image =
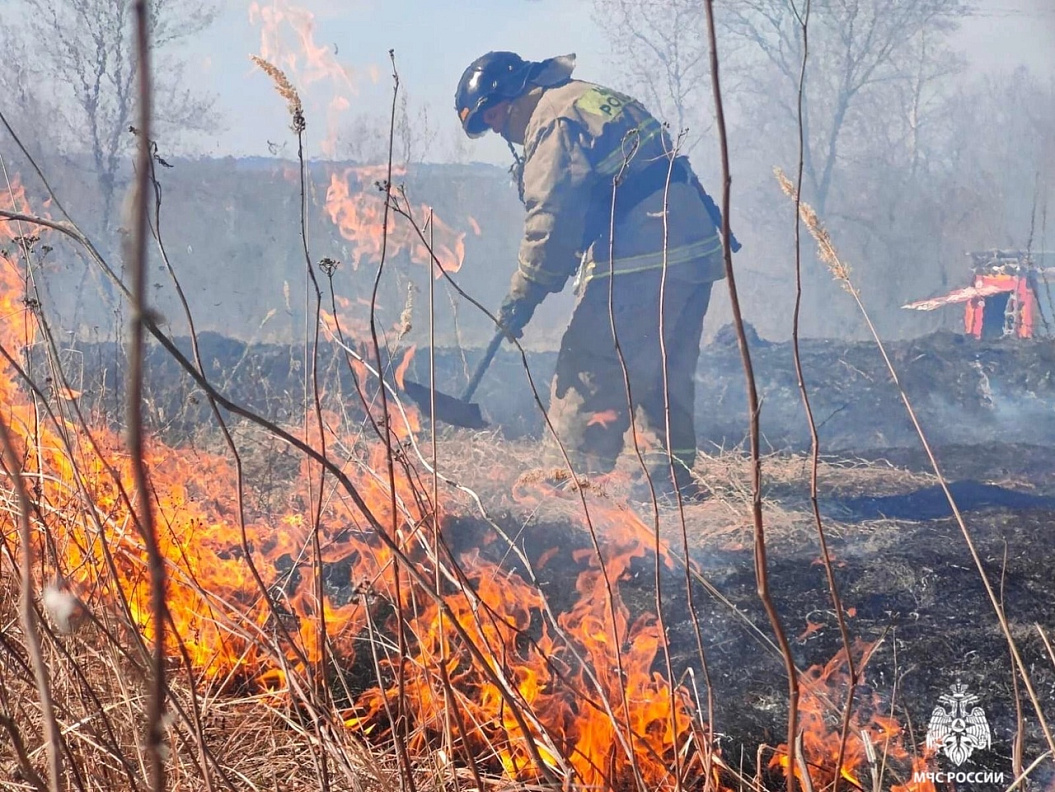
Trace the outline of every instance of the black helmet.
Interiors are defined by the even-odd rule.
[[[455,100],[455,108],[468,137],[478,137],[486,132],[487,127],[483,120],[483,112],[502,101],[516,98],[523,93],[535,64],[524,60],[514,52],[490,52],[477,59],[465,70],[458,84]]]

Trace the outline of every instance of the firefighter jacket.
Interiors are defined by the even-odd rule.
[[[705,208],[698,183],[683,157],[673,160],[673,146],[664,128],[639,102],[625,95],[591,83],[573,80],[541,92],[524,130],[523,195],[527,214],[517,269],[509,291],[513,299],[560,291],[570,276],[579,270],[579,287],[591,280],[667,267],[669,275],[690,283],[710,282],[724,277],[720,236]],[[685,167],[680,182],[666,178],[674,161]]]

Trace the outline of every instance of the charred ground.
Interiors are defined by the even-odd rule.
[[[984,447],[1020,443],[1046,444],[1055,441],[1055,348],[1049,340],[976,341],[954,333],[939,333],[887,346],[902,383],[932,443]],[[878,350],[872,343],[829,340],[803,340],[800,355],[823,452],[847,454],[918,447],[918,439]],[[205,332],[198,340],[207,375],[216,386],[256,411],[281,420],[299,406],[304,384],[303,345],[250,344]],[[743,446],[747,432],[744,380],[739,353],[729,333],[719,331],[714,342],[703,349],[697,375],[697,424],[700,447],[707,452]],[[752,354],[762,405],[763,448],[768,451],[793,451],[809,448],[809,434],[793,364],[792,345],[755,339]],[[543,422],[519,353],[506,347],[501,350],[475,396],[485,415],[507,440],[541,436]],[[148,389],[158,426],[178,433],[198,425],[208,410],[178,366],[158,347],[148,360]],[[81,344],[74,355],[87,393],[97,392],[119,409],[120,381],[112,344]],[[436,356],[437,389],[459,394],[480,351],[440,349]],[[331,392],[354,393],[353,379],[341,351],[323,343],[318,356],[321,380]],[[528,352],[528,366],[541,403],[546,405],[555,352]],[[420,382],[429,382],[428,350],[417,352],[406,375]]]

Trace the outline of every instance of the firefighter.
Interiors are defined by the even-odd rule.
[[[532,63],[511,52],[490,52],[474,61],[463,74],[456,91],[456,109],[466,135],[475,138],[490,130],[502,135],[513,152],[526,215],[518,265],[498,317],[510,338],[520,338],[538,305],[548,294],[561,291],[570,277],[575,274],[576,306],[562,339],[551,390],[548,418],[578,473],[596,474],[610,472],[628,440],[632,420],[648,472],[659,492],[669,494],[677,486],[685,496],[698,494],[691,472],[697,454],[694,421],[694,379],[704,318],[713,282],[724,277],[717,211],[683,156],[677,156],[667,131],[639,102],[617,91],[572,78],[574,54]],[[548,461],[563,461],[563,455],[551,447]],[[672,479],[667,448],[674,461]]]

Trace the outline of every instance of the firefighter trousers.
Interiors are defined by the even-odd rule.
[[[695,376],[704,319],[713,283],[687,282],[668,272],[661,299],[661,270],[650,270],[590,280],[583,289],[562,340],[552,385],[548,417],[577,474],[610,473],[624,447],[633,450],[634,431],[649,474],[656,482],[670,482],[668,447],[674,460],[674,485],[689,484],[696,455],[696,437],[694,424]],[[563,467],[564,457],[551,438],[545,461]]]

